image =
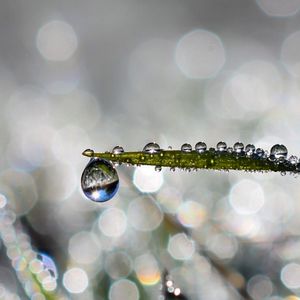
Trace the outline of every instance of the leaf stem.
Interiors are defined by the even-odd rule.
[[[109,152],[94,152],[91,150],[85,150],[82,154],[88,157],[97,157],[108,160],[119,164],[124,163],[130,165],[150,165],[162,167],[179,168],[190,170],[199,169],[226,170],[262,171],[286,172],[290,172],[294,174],[299,173],[300,169],[299,163],[290,162],[288,159],[278,160],[272,160],[268,157],[260,157],[256,154],[248,155],[244,152],[239,153],[224,151],[218,151],[213,148],[200,153],[196,151],[184,152],[177,150],[161,150],[155,153],[149,153],[140,151],[134,152],[125,152],[117,154]]]

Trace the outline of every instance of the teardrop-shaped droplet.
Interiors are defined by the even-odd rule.
[[[270,156],[274,156],[276,160],[282,160],[286,159],[288,152],[287,148],[283,145],[277,144],[273,146],[270,151]]]
[[[110,200],[116,193],[118,189],[119,185],[119,178],[116,170],[109,161],[100,158],[96,158],[91,160],[87,165],[82,174],[81,181],[81,186],[84,193],[86,197],[93,201],[98,202],[104,202]]]
[[[207,148],[207,147],[206,143],[202,142],[198,142],[197,144],[196,142],[195,149],[198,153],[200,153],[205,152]]]
[[[252,144],[248,144],[247,146],[246,144],[245,151],[248,156],[252,155],[255,151],[255,146]]]
[[[217,150],[221,152],[226,150],[227,148],[227,144],[225,142],[221,141],[217,143],[216,148]]]
[[[234,151],[237,153],[241,153],[244,149],[244,144],[240,142],[236,142],[233,147]]]
[[[120,154],[124,152],[124,148],[121,146],[116,146],[112,149],[112,153],[115,154]]]
[[[143,152],[150,153],[157,153],[161,151],[160,147],[157,143],[151,142],[147,144],[146,144],[143,149]]]
[[[260,148],[257,148],[255,153],[257,153],[255,154],[259,157],[263,157],[264,153],[264,150]]]
[[[92,157],[94,153],[94,151],[90,149],[87,149],[83,151],[82,154],[82,155],[90,157]]]
[[[181,151],[184,152],[191,152],[192,150],[192,146],[190,144],[186,143],[181,146]]]

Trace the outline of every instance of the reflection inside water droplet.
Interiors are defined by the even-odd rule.
[[[91,160],[87,165],[82,174],[81,181],[81,186],[84,193],[86,197],[93,201],[98,202],[104,202],[110,200],[116,193],[118,189],[119,185],[119,179],[116,170],[111,163],[103,159],[97,158]]]

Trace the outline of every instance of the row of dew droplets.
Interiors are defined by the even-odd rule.
[[[81,181],[82,190],[86,197],[95,202],[104,202],[110,200],[117,192],[119,185],[119,178],[116,170],[111,162],[102,158],[94,157],[94,150],[88,149],[83,152],[83,154],[92,158],[85,168],[82,174]],[[277,144],[272,147],[268,156],[268,152],[260,148],[256,149],[253,144],[249,144],[244,147],[244,144],[240,142],[235,143],[232,148],[227,146],[225,142],[221,141],[216,144],[216,149],[210,148],[208,151],[217,151],[217,153],[231,153],[235,154],[237,159],[241,156],[244,156],[255,159],[268,159],[277,164],[284,164],[288,166],[294,166],[294,173],[300,172],[300,162],[296,156],[291,156],[287,160],[288,150],[284,145]],[[155,154],[159,153],[163,157],[163,152],[159,145],[153,141],[144,146],[143,153],[150,154]],[[207,146],[204,142],[198,142],[195,146],[195,151],[200,154],[207,151]],[[192,152],[192,146],[185,142],[181,147],[181,152],[186,153]],[[122,146],[115,146],[111,153],[114,155],[119,155],[125,152]],[[155,165],[155,171],[161,171],[162,167],[159,165]],[[175,166],[171,167],[171,171],[175,171]]]

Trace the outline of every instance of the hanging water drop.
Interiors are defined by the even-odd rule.
[[[87,165],[82,174],[81,181],[81,186],[84,193],[86,197],[93,201],[98,202],[104,202],[110,200],[116,193],[118,189],[119,185],[119,180],[118,175],[116,170],[109,161],[100,158],[96,158],[91,160]]]
[[[191,152],[192,150],[192,146],[190,144],[186,143],[181,146],[181,151],[184,152]]]
[[[112,153],[115,154],[120,154],[124,152],[124,148],[121,146],[116,146],[112,149]]]
[[[272,156],[277,160],[282,160],[286,159],[288,152],[287,148],[283,145],[277,144],[273,146],[270,151],[270,157]]]
[[[155,171],[160,172],[162,169],[162,167],[158,165],[156,166],[155,167]]]
[[[240,142],[236,142],[233,147],[234,151],[237,153],[242,153],[244,149],[244,144]]]
[[[248,156],[251,156],[255,151],[255,146],[252,144],[248,144],[247,146],[246,144],[245,151]]]
[[[202,142],[198,142],[197,144],[196,142],[195,149],[198,153],[200,153],[205,152],[207,148],[207,147],[206,143]]]
[[[225,142],[221,141],[217,143],[216,147],[218,151],[222,152],[226,150],[227,148],[227,144]]]
[[[157,153],[161,151],[160,147],[157,143],[153,142],[149,142],[151,143],[146,144],[143,149],[143,152],[150,153]]]

